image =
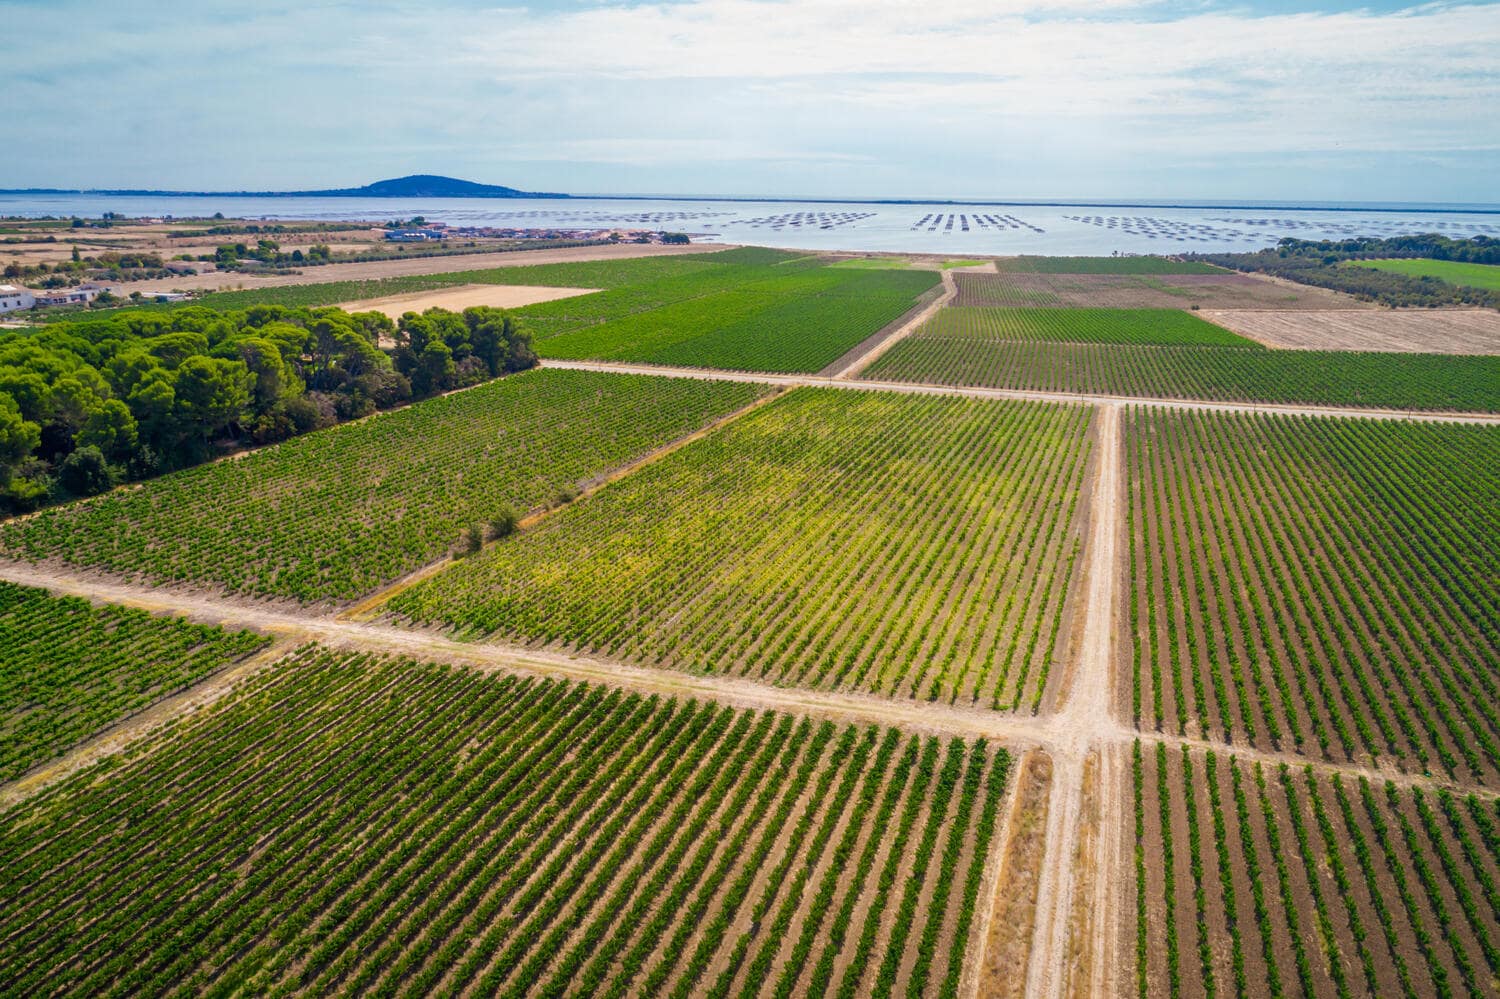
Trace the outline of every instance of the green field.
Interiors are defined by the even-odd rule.
[[[773,273],[729,288],[621,314],[617,304],[636,288],[566,299],[520,310],[537,333],[536,350],[541,357],[612,360],[778,372],[817,372],[912,308],[918,297],[940,280],[932,271],[867,270],[804,266],[786,273]]]
[[[77,598],[54,598],[41,590],[0,582],[0,782],[11,780],[120,719],[266,645],[265,636],[194,624],[179,618],[155,617],[143,611],[108,605],[99,607]]]
[[[741,248],[711,253],[535,265],[374,280],[279,287],[204,295],[192,305],[224,310],[245,309],[254,305],[319,306],[475,283],[597,288],[599,292],[515,309],[533,335],[535,350],[543,357],[610,360],[776,372],[818,372],[912,308],[919,297],[940,282],[936,271],[845,268],[808,256],[761,248]],[[145,306],[164,310],[180,306]]]
[[[1275,417],[1144,409],[1132,411],[1127,428],[1135,646],[1134,711],[1141,726],[1357,762],[1385,758],[1409,772],[1436,771],[1489,782],[1500,776],[1500,634],[1500,579],[1495,572],[1500,543],[1500,427]]]
[[[1500,966],[1500,913],[1495,886],[1500,873],[1500,845],[1494,799],[1437,788],[1403,787],[1388,781],[1240,759],[1230,754],[1136,744],[1134,766],[1137,913],[1135,994],[1142,996],[1477,996],[1491,994]]]
[[[1216,274],[1225,273],[1222,269],[1198,262],[1174,260],[1157,256],[1093,257],[1041,256],[997,257],[995,266],[1002,273],[1101,274]]]
[[[1392,272],[1416,278],[1432,277],[1454,285],[1465,286],[1500,292],[1500,266],[1452,261],[1421,259],[1350,260],[1350,265]]]
[[[1181,310],[1163,309],[1015,308],[949,307],[941,309],[913,335],[928,340],[1030,341],[1152,345],[1213,345],[1261,349],[1261,345]]]
[[[508,506],[523,511],[547,504],[561,489],[573,487],[746,405],[767,390],[759,385],[541,369],[514,375],[372,418],[300,437],[226,461],[203,465],[0,527],[0,548],[15,557],[46,558],[159,582],[200,584],[238,594],[310,602],[350,600],[442,556],[456,545],[467,526],[493,518]]]
[[[1010,766],[1007,754],[984,745],[558,682],[505,677],[311,647],[123,757],[62,784],[0,816],[0,974],[10,995],[165,994],[503,996],[591,995],[957,995],[966,949],[990,900],[979,892]]]
[[[1079,572],[1080,502],[1090,447],[1088,409],[829,389],[801,389],[771,403],[524,532],[394,597],[389,610],[403,619],[451,625],[465,636],[498,635],[690,671],[742,675],[773,682],[1035,710],[1046,690],[1049,671],[1066,645],[1065,608]]]
[[[860,374],[865,379],[1021,390],[1168,398],[1500,413],[1500,357],[1332,351],[1297,351],[1195,346],[1150,346],[910,336],[895,344]]]
[[[910,269],[912,265],[910,259],[895,257],[862,257],[858,258],[839,259],[829,266],[838,269],[871,270],[899,270]]]

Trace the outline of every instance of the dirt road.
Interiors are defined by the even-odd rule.
[[[1005,399],[1099,405],[1136,405],[1219,412],[1269,413],[1287,415],[1414,420],[1421,422],[1500,423],[1500,414],[1480,413],[1418,412],[1386,409],[1204,401],[1154,397],[1140,397],[996,389],[868,380],[805,374],[780,374],[700,368],[672,367],[637,363],[544,359],[541,366],[567,369],[644,374],[743,382],[760,382],[790,387],[811,386],[925,395],[953,395],[976,398]]]

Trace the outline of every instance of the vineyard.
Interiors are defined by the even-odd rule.
[[[1184,311],[1168,309],[1103,309],[947,307],[940,310],[914,334],[926,340],[1037,341],[1045,342],[1154,345],[1201,345],[1230,346],[1257,349],[1260,345]]]
[[[995,307],[1046,306],[1137,309],[1141,308],[1266,310],[1300,312],[1361,308],[1359,303],[1349,297],[1325,289],[1280,283],[1258,276],[1222,271],[1210,274],[1000,273],[956,273],[957,294],[956,306]]]
[[[396,596],[389,608],[399,619],[450,626],[465,637],[496,635],[689,671],[749,676],[780,684],[858,690],[1035,711],[1044,696],[1050,671],[1069,646],[1068,609],[1079,572],[1083,484],[1091,448],[1087,408],[801,388],[608,487],[588,499]]]
[[[1405,770],[1492,781],[1500,774],[1500,584],[1495,559],[1500,547],[1500,427],[1135,409],[1125,425],[1129,517],[1128,593],[1132,657],[1130,709],[1139,727],[1287,750],[1344,761],[1392,761]]]
[[[130,755],[58,785],[0,817],[0,991],[8,995],[189,994],[564,995],[956,995],[975,920],[1010,759],[985,745],[549,681],[490,675],[310,647]]]
[[[1132,256],[1114,257],[1092,256],[1078,257],[1056,256],[998,257],[995,262],[997,271],[1004,273],[1082,274],[1222,274],[1224,270],[1200,262],[1176,260],[1159,256]]]
[[[1034,391],[1230,401],[1500,413],[1500,357],[1336,351],[1290,351],[1208,346],[1154,346],[939,337],[917,334],[898,341],[860,375],[868,379]]]
[[[637,288],[555,301],[519,310],[537,332],[536,350],[544,357],[613,360],[779,372],[819,371],[912,308],[918,297],[939,283],[934,271],[868,270],[798,265],[792,269],[733,287],[618,316],[622,301],[636,293]]]
[[[96,607],[78,598],[53,598],[44,591],[0,582],[0,782],[11,780],[116,721],[266,645],[265,637],[247,632],[233,632],[111,605]]]
[[[1402,789],[1360,777],[1316,774],[1311,769],[1243,762],[1230,755],[1135,745],[1136,993],[1140,996],[1426,996],[1494,995],[1500,968],[1500,814],[1495,801],[1441,790]]]
[[[156,582],[198,584],[235,594],[313,603],[350,600],[445,555],[474,524],[484,525],[508,510],[523,512],[570,496],[577,486],[750,403],[766,390],[759,385],[541,369],[516,375],[368,419],[297,438],[230,460],[197,467],[0,527],[0,547],[15,557],[53,560]]]

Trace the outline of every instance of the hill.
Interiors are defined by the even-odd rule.
[[[503,186],[486,184],[435,175],[412,175],[399,178],[383,180],[355,188],[297,191],[188,191],[129,189],[89,189],[85,190],[39,189],[0,189],[0,194],[87,194],[121,196],[190,196],[321,197],[424,197],[503,198],[567,198],[565,193],[529,192]]]

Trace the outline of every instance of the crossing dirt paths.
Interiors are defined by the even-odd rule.
[[[1300,416],[1327,416],[1368,419],[1400,419],[1421,422],[1500,424],[1500,413],[1470,413],[1237,402],[1220,402],[1162,397],[1126,396],[966,387],[907,382],[895,382],[806,374],[786,374],[603,361],[542,359],[541,367],[770,384],[788,387],[821,387],[927,395],[953,395],[972,398],[1083,404],[1102,406],[1124,404],[1215,412],[1276,414]]]

